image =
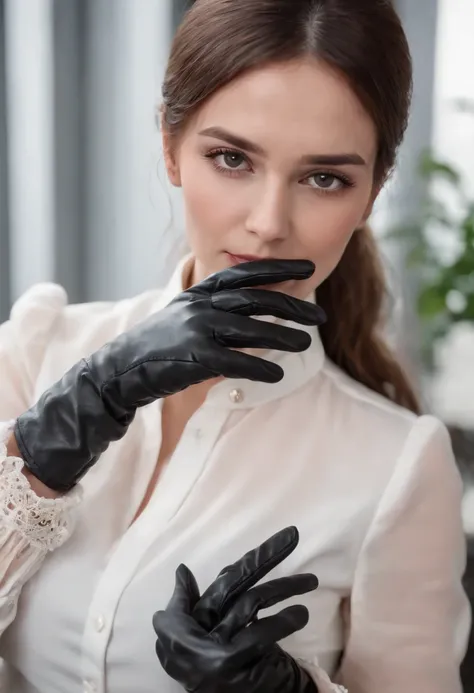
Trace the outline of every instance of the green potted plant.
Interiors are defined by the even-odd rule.
[[[436,158],[431,152],[423,152],[418,170],[425,184],[425,197],[419,217],[414,223],[391,231],[388,235],[402,240],[406,253],[407,264],[416,273],[417,293],[416,299],[421,331],[421,352],[423,368],[429,373],[434,371],[436,347],[449,333],[453,326],[461,322],[474,323],[474,201],[466,196],[461,175],[453,166]]]

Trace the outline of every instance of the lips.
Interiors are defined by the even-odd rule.
[[[262,260],[269,260],[273,258],[268,257],[259,256],[253,255],[239,255],[228,252],[226,253],[233,264],[239,264],[247,262]]]

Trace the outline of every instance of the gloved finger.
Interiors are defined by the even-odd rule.
[[[309,620],[309,613],[306,607],[302,605],[296,605],[285,608],[277,614],[255,621],[247,627],[242,630],[232,639],[231,646],[240,652],[260,652],[260,648],[265,649],[272,643],[274,644],[298,631],[303,629],[307,624]]]
[[[200,595],[198,586],[194,575],[186,565],[180,564],[176,570],[174,591],[167,607],[168,610],[179,613],[190,614],[195,605],[199,599]]]
[[[301,574],[277,579],[258,585],[244,594],[240,598],[228,611],[221,621],[210,634],[223,642],[228,641],[242,629],[248,626],[254,619],[259,611],[272,606],[284,600],[294,596],[304,594],[314,590],[318,587],[318,578],[312,574]]]
[[[311,336],[305,331],[277,324],[258,321],[234,314],[231,320],[224,321],[214,329],[214,338],[221,346],[236,348],[252,348],[273,349],[291,352],[298,352],[306,350],[311,345]]]
[[[304,301],[280,292],[260,289],[243,289],[223,291],[213,295],[211,299],[212,307],[230,313],[236,313],[247,316],[271,316],[305,325],[319,325],[326,321],[326,314],[322,308],[308,301]]]
[[[247,379],[253,381],[272,383],[280,382],[284,375],[283,369],[275,363],[264,359],[227,348],[222,347],[220,348],[214,348],[211,355],[212,363],[207,364],[201,359],[203,363],[212,373],[228,378]]]
[[[212,293],[228,289],[235,289],[280,283],[291,280],[303,280],[311,277],[315,269],[315,264],[308,260],[294,260],[268,259],[243,263],[220,271],[205,279],[196,288]]]
[[[183,681],[189,680],[189,675],[200,672],[204,673],[207,668],[211,668],[213,663],[218,658],[223,661],[226,655],[226,649],[216,641],[212,640],[209,636],[194,620],[191,616],[176,613],[167,610],[154,613],[153,624],[157,637],[155,647],[156,653],[165,671],[174,678],[181,679],[176,677],[176,673],[184,674]]]
[[[221,571],[216,579],[203,594],[193,610],[193,616],[206,630],[211,631],[222,619],[229,609],[239,598],[242,594],[252,587],[295,550],[299,540],[299,535],[296,527],[290,526],[280,531],[268,539],[256,548],[248,552],[241,558],[233,564],[228,566]]]

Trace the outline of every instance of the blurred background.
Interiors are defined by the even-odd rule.
[[[12,302],[35,282],[54,281],[65,286],[71,302],[121,298],[164,283],[183,245],[183,216],[179,193],[166,180],[154,112],[160,100],[160,86],[172,36],[189,0],[0,0],[0,321],[7,318]],[[387,334],[422,395],[426,406],[448,424],[466,488],[463,511],[471,556],[474,533],[474,265],[474,80],[470,74],[474,63],[474,1],[465,0],[395,0],[413,51],[415,82],[412,118],[395,174],[380,199],[371,221],[384,255],[392,295],[391,314]],[[474,692],[474,654],[469,653],[464,664],[465,691]],[[474,594],[474,556],[466,573],[466,587]]]

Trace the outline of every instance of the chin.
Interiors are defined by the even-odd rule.
[[[223,254],[211,261],[208,260],[204,262],[195,255],[190,274],[190,284],[194,285],[204,280],[210,276],[226,268],[231,266],[226,260],[225,255]]]

